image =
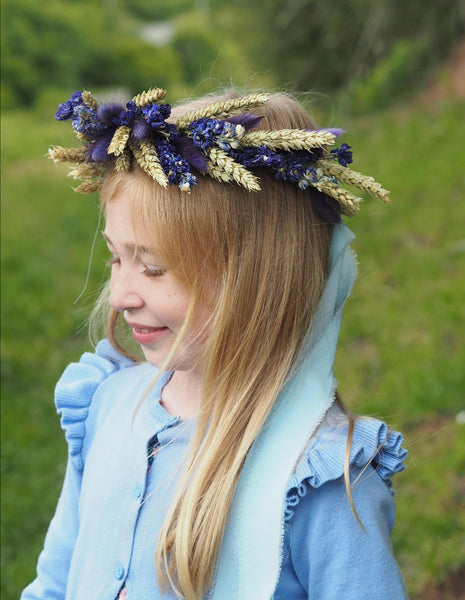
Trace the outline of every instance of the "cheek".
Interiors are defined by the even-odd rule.
[[[154,297],[153,302],[153,306],[164,318],[169,324],[177,328],[181,327],[188,311],[189,304],[189,300],[181,297],[175,293],[170,292],[158,297],[158,302]]]
[[[116,274],[116,269],[114,265],[111,268],[109,282],[109,286],[110,292],[113,291],[113,290],[115,286],[117,277]]]

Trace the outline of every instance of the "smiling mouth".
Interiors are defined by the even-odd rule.
[[[169,331],[169,327],[136,327],[132,326],[132,332],[133,336],[136,342],[142,345],[147,345],[151,344],[155,342],[161,338]]]

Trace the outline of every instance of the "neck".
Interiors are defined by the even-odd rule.
[[[169,414],[178,416],[182,419],[186,419],[195,418],[198,414],[200,406],[202,385],[202,379],[199,373],[191,371],[175,371],[169,382],[163,389],[161,399],[161,404]]]

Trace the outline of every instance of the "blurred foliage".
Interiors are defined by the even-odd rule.
[[[378,108],[386,105],[386,89],[394,83],[387,96],[390,101],[399,91],[403,93],[414,90],[465,34],[465,5],[462,0],[423,0],[420,4],[401,0],[336,0],[325,2],[314,0],[269,0],[254,4],[247,25],[248,31],[257,32],[252,37],[257,64],[265,69],[272,65],[279,81],[302,90],[315,90],[333,94],[360,80],[360,86],[354,96],[354,102],[367,90],[371,100],[363,108]],[[248,0],[240,0],[243,6],[249,5]],[[391,67],[395,73],[387,73]]]
[[[192,9],[192,0],[122,0],[120,4],[127,11],[131,13],[136,17],[143,21],[165,21],[173,18],[181,13],[188,12]]]
[[[221,41],[215,33],[207,28],[202,20],[198,18],[189,18],[191,19],[181,21],[180,26],[176,27],[176,32],[172,44],[180,59],[184,76],[189,83],[193,85],[198,83],[202,80],[203,76],[200,66],[212,64],[216,56]]]
[[[366,76],[360,77],[349,83],[343,97],[344,101],[349,103],[349,107],[354,114],[362,114],[374,109],[378,109],[388,105],[392,102],[402,100],[405,95],[412,91],[412,82],[416,82],[417,74],[427,72],[429,66],[430,52],[429,40],[424,37],[416,39],[403,39],[396,42],[393,47],[391,52],[377,63]]]
[[[397,0],[373,2],[369,0],[320,2],[316,0],[270,0],[256,3],[240,0],[225,3],[220,0],[159,0],[155,2],[147,0],[50,0],[43,4],[37,0],[3,0],[3,106],[32,105],[47,87],[72,89],[113,87],[116,83],[131,94],[155,84],[169,88],[171,98],[184,95],[189,88],[210,79],[208,88],[228,84],[261,86],[282,86],[333,94],[344,90],[343,101],[356,112],[379,108],[410,91],[426,77],[437,62],[447,54],[465,30],[465,5],[459,0],[424,0],[421,5]],[[172,38],[164,43],[144,41],[141,31],[149,23],[163,23],[173,28]]]
[[[61,100],[74,89],[91,89],[97,93],[116,85],[130,96],[155,84],[170,90],[170,99],[186,95],[193,85],[202,84],[208,79],[208,89],[230,83],[232,76],[239,85],[248,81],[251,65],[246,58],[247,48],[238,43],[231,30],[230,24],[237,11],[219,6],[215,11],[211,9],[183,13],[186,3],[180,0],[169,3],[170,9],[163,13],[162,6],[168,3],[120,3],[108,1],[97,3],[92,0],[51,0],[45,4],[34,0],[4,0],[2,17],[4,26],[3,46],[2,101],[4,108],[34,105],[51,88]],[[173,31],[171,42],[164,44],[152,43],[144,40],[141,31],[146,22],[141,18],[175,17],[169,24]],[[274,85],[275,81],[270,76],[254,77],[254,85]],[[217,18],[221,25],[215,28],[212,21]]]
[[[126,13],[89,0],[64,1],[52,0],[42,4],[34,0],[5,0],[3,7],[4,34],[3,45],[3,80],[5,104],[31,105],[44,89],[51,86],[69,90],[89,87],[93,89],[118,85],[132,93],[155,81],[160,85],[173,88],[182,80],[181,64],[175,52],[169,47],[155,47],[140,39],[137,34],[139,24]]]

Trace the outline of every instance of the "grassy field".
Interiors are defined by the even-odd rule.
[[[465,409],[464,299],[465,295],[465,183],[463,171],[464,103],[448,102],[429,109],[411,105],[397,107],[385,113],[351,122],[346,140],[354,146],[354,167],[373,175],[393,191],[390,207],[368,198],[362,211],[350,224],[357,236],[355,246],[359,259],[359,276],[352,299],[348,301],[337,360],[337,374],[342,395],[354,411],[384,417],[394,427],[404,431],[409,452],[407,471],[396,478],[398,520],[392,537],[411,597],[427,598],[427,588],[465,569],[464,453],[465,427],[456,416]],[[74,145],[71,127],[55,122],[44,108],[34,112],[10,112],[4,115],[3,130],[2,258],[3,388],[3,506],[2,599],[13,600],[34,574],[36,560],[59,493],[66,459],[65,443],[54,408],[52,394],[55,381],[65,365],[90,347],[84,327],[87,312],[103,279],[105,250],[99,240],[93,253],[88,286],[78,302],[73,303],[83,290],[90,259],[92,241],[98,225],[97,198],[74,195],[65,169],[41,158],[50,144]],[[446,592],[440,598],[459,598]]]

